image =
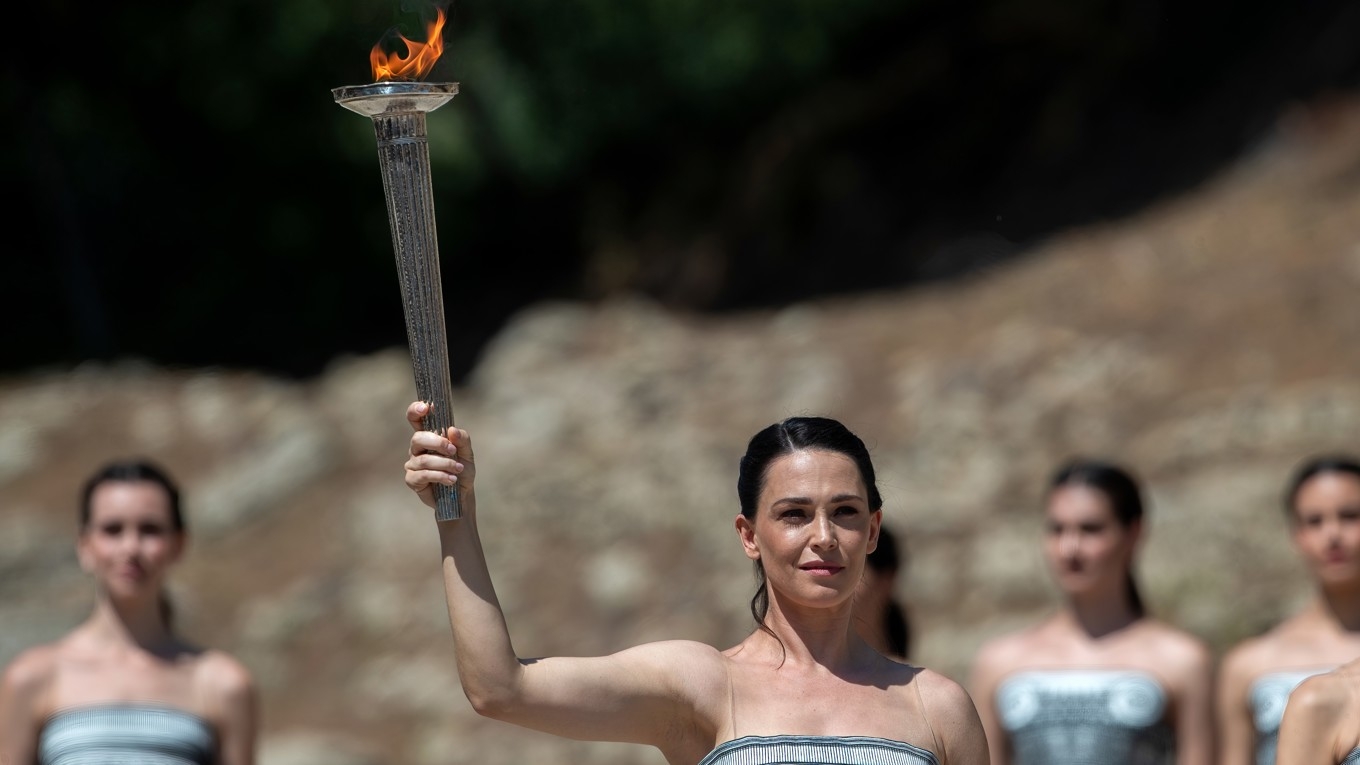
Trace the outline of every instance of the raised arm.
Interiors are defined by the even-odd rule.
[[[706,751],[713,743],[713,716],[703,700],[728,698],[721,655],[709,646],[681,641],[647,644],[605,657],[521,659],[516,655],[488,570],[479,536],[474,481],[476,473],[472,442],[466,431],[452,427],[445,436],[423,430],[427,404],[416,402],[406,412],[413,429],[405,483],[433,508],[433,484],[453,486],[459,495],[463,518],[438,524],[443,560],[443,576],[460,680],[467,697],[478,714],[571,738],[653,744],[668,752],[678,747]]]

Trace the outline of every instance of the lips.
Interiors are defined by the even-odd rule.
[[[798,567],[804,571],[811,573],[815,575],[826,576],[834,575],[844,569],[843,565],[820,561],[802,564]]]

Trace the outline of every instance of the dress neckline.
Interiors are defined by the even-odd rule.
[[[939,763],[936,755],[929,750],[903,741],[874,736],[844,735],[773,734],[769,735],[745,735],[720,743],[697,764],[702,765],[718,762],[718,758],[743,748],[788,745],[834,745],[840,747],[888,750],[923,758],[933,765]]]

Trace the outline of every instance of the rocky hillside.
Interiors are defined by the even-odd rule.
[[[745,607],[754,583],[732,529],[736,460],[753,431],[788,414],[817,413],[841,417],[870,443],[882,478],[888,524],[906,538],[911,567],[899,585],[920,629],[915,660],[961,679],[980,641],[1040,616],[1054,601],[1037,549],[1043,480],[1059,460],[1076,452],[1108,456],[1131,464],[1146,479],[1153,509],[1139,574],[1153,610],[1222,648],[1271,624],[1307,594],[1307,584],[1287,542],[1278,496],[1291,467],[1311,452],[1360,448],[1360,104],[1340,99],[1283,114],[1273,140],[1207,185],[1127,219],[1062,234],[1005,267],[962,281],[718,318],[674,315],[642,302],[537,305],[505,328],[456,397],[457,416],[478,442],[483,534],[519,652],[590,654],[667,636],[731,644],[752,627]],[[89,606],[90,587],[73,560],[74,498],[79,478],[110,456],[137,453],[159,459],[185,483],[194,544],[174,584],[184,629],[200,641],[234,651],[256,671],[264,691],[263,765],[421,765],[425,763],[661,763],[646,748],[561,741],[473,716],[457,685],[441,594],[433,522],[400,482],[407,430],[402,411],[414,394],[404,350],[336,361],[324,376],[301,384],[227,370],[159,370],[132,362],[0,379],[0,661],[75,624]]]

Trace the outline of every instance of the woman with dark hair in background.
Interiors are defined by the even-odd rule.
[[[674,640],[643,644],[607,656],[522,659],[515,653],[487,568],[479,537],[473,449],[466,431],[451,427],[444,435],[423,430],[427,405],[417,402],[406,413],[414,429],[406,467],[406,484],[433,507],[433,484],[455,486],[464,517],[438,524],[447,601],[462,687],[477,713],[522,726],[580,740],[630,742],[655,746],[673,765],[853,764],[900,765],[985,765],[986,741],[974,706],[962,686],[938,674],[889,659],[867,645],[853,627],[853,598],[880,531],[882,503],[864,442],[835,420],[802,416],[771,425],[752,437],[740,465],[735,529],[743,552],[754,564],[758,587],[751,604],[757,628],[736,646],[723,650],[692,641]]]
[[[1276,765],[1360,765],[1360,658],[1334,670],[1305,679],[1290,696],[1279,731]]]
[[[1326,456],[1308,459],[1294,473],[1285,492],[1284,505],[1293,544],[1307,566],[1315,585],[1315,594],[1303,608],[1266,633],[1242,642],[1227,653],[1222,663],[1217,700],[1222,765],[1274,765],[1280,723],[1292,690],[1308,677],[1325,672],[1360,656],[1360,461],[1344,456]]]
[[[252,765],[255,756],[256,694],[250,672],[231,655],[190,645],[175,633],[163,584],[169,570],[182,556],[187,537],[177,487],[164,472],[146,461],[112,463],[89,478],[82,491],[77,546],[79,563],[97,585],[92,615],[58,641],[28,649],[11,662],[0,681],[0,763],[19,765],[65,765],[69,763],[137,763],[141,765]]]
[[[993,765],[1055,765],[1101,763],[1108,765],[1208,765],[1212,759],[1212,657],[1203,641],[1148,615],[1134,577],[1134,562],[1143,531],[1144,506],[1139,486],[1129,472],[1113,464],[1082,460],[1065,465],[1052,478],[1047,496],[1044,553],[1065,602],[1056,613],[1033,627],[989,641],[975,659],[970,685],[987,733]]]
[[[880,525],[877,547],[868,555],[865,573],[855,599],[855,623],[861,637],[873,648],[883,654],[900,661],[905,661],[910,654],[912,633],[907,611],[895,596],[896,581],[904,566],[903,559],[904,555],[894,535],[886,525]]]

